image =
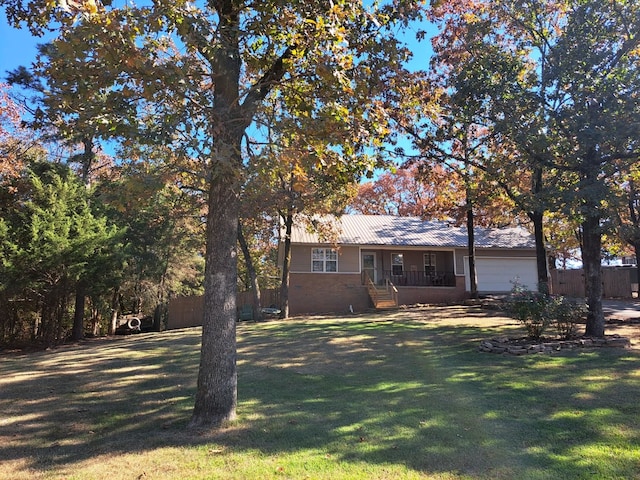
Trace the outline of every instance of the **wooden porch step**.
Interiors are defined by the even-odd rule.
[[[390,299],[388,300],[378,300],[378,301],[375,306],[376,309],[385,309],[396,308],[397,306],[396,302],[394,300]]]
[[[374,301],[374,307],[377,309],[394,308],[398,306],[392,294],[384,289],[378,289],[377,291],[376,300],[374,300],[372,295],[372,301]]]
[[[373,283],[370,278],[367,277],[367,289],[370,297],[376,309],[383,309],[398,308],[397,291],[394,285],[387,281],[385,286],[381,287]]]
[[[381,289],[376,291],[376,295],[380,298],[392,298],[392,294],[386,290],[385,289]]]

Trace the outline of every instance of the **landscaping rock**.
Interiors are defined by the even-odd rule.
[[[619,335],[613,335],[602,338],[592,337],[583,337],[569,340],[551,339],[546,339],[542,341],[526,338],[519,338],[497,337],[487,340],[483,340],[480,344],[479,351],[489,353],[504,354],[504,353],[517,356],[536,353],[550,353],[555,351],[568,350],[579,348],[588,348],[611,347],[626,348],[631,346],[630,339]]]
[[[629,338],[619,336],[615,336],[610,338],[609,338],[605,345],[605,346],[612,347],[630,347],[630,342]]]

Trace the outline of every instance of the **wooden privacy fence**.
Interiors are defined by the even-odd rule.
[[[604,267],[602,271],[603,297],[608,298],[634,298],[634,294],[638,294],[638,277],[637,268],[633,267]],[[552,293],[565,296],[583,298],[586,296],[585,287],[585,278],[583,269],[577,269],[573,270],[551,270],[552,288]]]
[[[264,307],[280,307],[280,288],[272,288],[270,289],[261,289],[261,305],[264,309]],[[237,296],[237,304],[239,307],[243,305],[252,304],[253,300],[252,291],[245,291],[243,292],[239,292]]]
[[[202,325],[204,302],[203,296],[175,297],[169,301],[168,312],[167,329],[177,329],[198,326]],[[263,307],[279,306],[279,289],[266,289],[261,291],[261,302]],[[239,292],[237,296],[237,304],[238,308],[252,303],[252,294],[249,290],[248,292]]]

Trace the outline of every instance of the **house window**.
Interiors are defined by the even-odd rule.
[[[403,269],[404,271],[403,262],[403,254],[393,253],[392,252],[391,258],[392,270],[392,274],[395,275],[403,275]]]
[[[424,256],[424,268],[425,274],[430,275],[431,275],[435,274],[437,270],[436,265],[436,254],[434,253],[425,253]]]
[[[314,248],[312,251],[312,272],[337,272],[337,250],[332,248]]]

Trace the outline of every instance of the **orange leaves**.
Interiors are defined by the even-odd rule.
[[[388,172],[381,175],[374,181],[361,184],[357,195],[350,204],[350,209],[355,212],[365,214],[384,214],[410,216],[421,216],[427,218],[438,218],[443,216],[446,195],[454,190],[455,177],[443,171],[441,167],[437,167],[433,170],[421,175],[416,166],[405,168],[399,168],[393,173]]]
[[[308,181],[309,181],[309,177],[307,173],[299,161],[301,157],[297,157],[298,160],[294,160],[293,158],[289,158],[293,163],[290,170],[291,188],[294,192],[298,193],[302,193],[309,188]]]
[[[0,181],[5,181],[10,178],[16,177],[22,169],[25,159],[26,153],[33,148],[33,134],[22,128],[20,124],[22,110],[12,99],[9,94],[11,88],[6,84],[0,82]]]
[[[18,126],[21,114],[21,109],[11,98],[9,94],[10,86],[0,82],[0,135],[6,134],[10,124],[14,127]]]

